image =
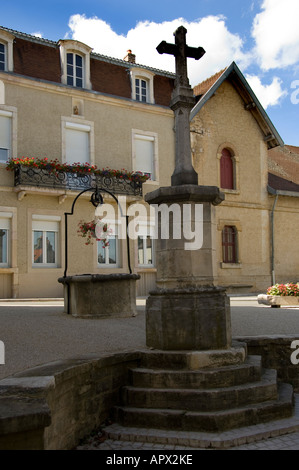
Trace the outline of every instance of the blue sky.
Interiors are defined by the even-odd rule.
[[[182,24],[187,28],[187,41],[190,46],[203,46],[207,53],[200,61],[188,60],[188,70],[190,81],[193,86],[227,66],[234,60],[240,68],[286,144],[299,146],[299,0],[151,0],[151,2],[142,2],[135,0],[80,0],[41,1],[33,0],[1,0],[0,24],[6,27],[56,41],[65,38],[73,38],[86,43],[96,52],[123,59],[128,48],[136,54],[137,63],[165,70],[174,71],[174,60],[171,56],[159,55],[156,51],[156,47],[162,39],[173,43],[173,31]]]

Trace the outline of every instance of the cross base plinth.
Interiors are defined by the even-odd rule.
[[[223,288],[211,286],[204,286],[192,289],[177,289],[157,290],[150,293],[146,307],[146,343],[148,347],[160,350],[177,351],[190,351],[227,349],[231,347],[231,333],[229,300]]]
[[[215,286],[215,276],[217,269],[217,264],[215,246],[215,207],[223,201],[225,195],[216,187],[189,185],[183,185],[160,188],[153,192],[146,195],[145,200],[152,205],[156,204],[156,210],[161,212],[161,216],[157,217],[158,233],[156,244],[157,288],[148,296],[146,308],[146,339],[148,347],[163,350],[212,350],[231,348],[230,308],[229,301],[224,288]],[[188,226],[192,227],[195,242],[195,246],[189,245]],[[165,225],[169,221],[169,237],[163,236]]]

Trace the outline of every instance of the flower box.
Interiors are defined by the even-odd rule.
[[[289,307],[299,307],[299,283],[293,283],[279,284],[277,283],[267,289],[267,294],[265,295],[262,294],[258,296],[258,302],[262,304],[270,305],[272,307],[276,307],[278,308],[282,306]]]
[[[258,303],[261,304],[269,305],[269,306],[278,308],[283,307],[298,307],[299,309],[299,297],[297,296],[285,296],[271,295],[262,294],[258,295]]]

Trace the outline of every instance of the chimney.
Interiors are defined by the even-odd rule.
[[[127,54],[124,58],[124,60],[131,63],[135,63],[135,58],[136,58],[135,54],[132,54],[132,50],[128,50],[127,53]]]

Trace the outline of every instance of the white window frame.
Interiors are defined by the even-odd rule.
[[[41,268],[59,268],[60,250],[60,240],[61,220],[61,216],[32,215],[32,268],[36,269]],[[43,244],[42,251],[44,256],[47,252],[46,245],[46,232],[54,232],[55,240],[55,261],[52,263],[47,262],[44,258],[42,263],[34,263],[34,232],[38,231],[43,233]]]
[[[134,171],[141,171],[137,168],[136,155],[136,139],[145,140],[149,140],[153,142],[153,165],[154,175],[152,175],[150,182],[154,182],[158,183],[159,179],[159,174],[158,151],[158,134],[151,132],[134,129],[132,131],[132,166]]]
[[[68,72],[68,68],[69,64],[67,59],[67,84],[74,87],[79,88],[84,88],[85,81],[84,77],[84,73],[85,65],[84,56],[81,55],[76,52],[67,52],[67,56],[71,55],[72,57],[72,63],[73,73],[70,75]],[[76,61],[77,61],[77,57],[79,57],[82,59],[82,63],[81,70],[82,68],[82,73],[81,77],[77,76],[77,66],[78,68]],[[82,84],[80,87],[77,83],[77,79],[81,79],[82,80]],[[72,84],[68,83],[69,79],[70,76],[72,80]]]
[[[137,263],[138,267],[143,268],[151,268],[155,267],[155,241],[154,237],[155,233],[155,222],[150,220],[145,221],[147,222],[138,221],[138,234],[136,243],[137,255]],[[147,263],[146,246],[146,241],[147,237],[150,237],[152,241],[152,263]],[[139,237],[143,239],[143,255],[144,263],[139,263],[139,252],[138,254],[139,249],[138,245],[139,241]]]
[[[69,53],[76,54],[81,56],[83,60],[83,87],[76,87],[76,85],[73,85],[74,88],[79,89],[91,89],[90,72],[90,54],[93,49],[85,44],[75,40],[59,40],[60,52],[61,66],[62,72],[61,79],[63,84],[67,85],[67,54]]]
[[[148,103],[154,104],[154,76],[155,74],[146,70],[142,69],[138,67],[134,67],[130,69],[131,79],[132,100],[137,100],[136,93],[136,79],[143,80],[147,83],[146,103]],[[145,103],[139,99],[138,101],[142,103]]]
[[[16,37],[12,34],[6,31],[0,29],[0,44],[1,42],[4,46],[5,52],[5,66],[4,71],[12,72],[13,70],[13,42],[15,38]],[[2,72],[1,69],[0,72]]]
[[[76,119],[74,118],[70,119],[69,117],[61,117],[62,141],[62,163],[68,163],[67,159],[66,130],[68,129],[79,130],[77,131],[87,132],[89,137],[89,164],[94,166],[95,162],[95,158],[94,135],[94,123],[90,121],[87,121],[80,118]],[[86,162],[82,162],[83,165]]]
[[[98,259],[99,251],[99,246],[100,246],[102,242],[98,241],[97,242],[97,267],[106,269],[109,268],[120,268],[121,266],[121,241],[118,235],[119,229],[118,231],[119,222],[114,220],[105,220],[105,221],[112,230],[113,237],[115,237],[116,242],[115,247],[116,245],[116,263],[109,263],[109,246],[108,246],[104,248],[105,254],[105,263],[99,263]]]
[[[12,225],[12,221],[13,213],[7,212],[0,212],[0,230],[6,230],[7,232],[7,236],[6,257],[6,262],[1,262],[1,259],[0,262],[0,268],[7,268],[11,266],[11,241]]]

